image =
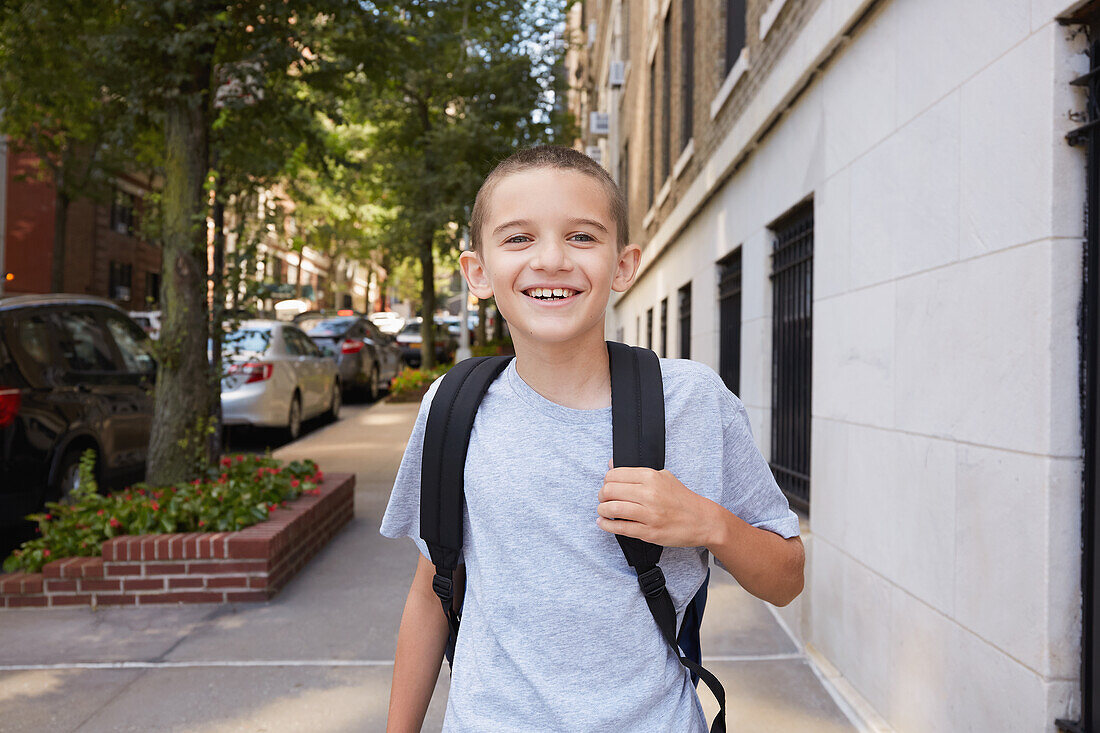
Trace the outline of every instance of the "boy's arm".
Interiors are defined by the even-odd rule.
[[[709,528],[709,538],[703,544],[727,569],[742,587],[754,595],[777,606],[786,606],[803,591],[805,557],[803,544],[800,537],[785,538],[773,532],[752,526],[719,504],[710,502],[709,516],[702,524]]]
[[[751,526],[718,503],[692,492],[669,471],[638,467],[621,467],[608,470],[598,496],[598,526],[608,532],[634,537],[659,545],[683,547],[704,546],[720,561],[748,592],[776,606],[785,606],[802,592],[804,581],[804,549],[799,537],[786,539],[770,531]]]
[[[408,595],[398,633],[387,723],[387,733],[417,732],[421,729],[443,660],[448,636],[448,624],[438,597],[432,589],[435,566],[421,554]],[[461,564],[455,574],[456,598],[462,598],[465,570]]]

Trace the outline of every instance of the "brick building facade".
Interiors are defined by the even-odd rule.
[[[1083,360],[1084,286],[1084,213],[1099,208],[1086,186],[1086,151],[1066,139],[1088,116],[1086,80],[1089,62],[1081,8],[1097,3],[1043,0],[586,0],[572,11],[571,100],[583,130],[576,146],[599,160],[629,194],[631,239],[644,248],[637,280],[608,308],[608,337],[654,348],[661,356],[691,358],[711,365],[747,408],[755,438],[782,489],[804,518],[808,584],[799,600],[777,612],[807,655],[877,731],[1038,731],[1082,716],[1082,499],[1093,491],[1085,470]]]
[[[146,310],[155,308],[158,300],[161,265],[160,247],[140,237],[140,224],[144,198],[150,190],[148,184],[137,178],[126,177],[116,180],[108,203],[79,198],[69,205],[62,292],[97,295],[110,298],[127,310]],[[2,217],[4,294],[50,293],[53,255],[55,193],[53,185],[38,174],[36,160],[32,155],[9,149],[6,156],[0,156],[5,183],[0,204],[5,209]]]

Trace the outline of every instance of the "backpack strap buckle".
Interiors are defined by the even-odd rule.
[[[454,596],[454,584],[452,578],[444,576],[437,572],[434,577],[432,583],[433,590],[443,603],[445,609],[449,608]]]
[[[658,566],[654,567],[644,572],[638,574],[639,585],[646,596],[652,598],[658,596],[665,590],[666,582],[662,569]]]

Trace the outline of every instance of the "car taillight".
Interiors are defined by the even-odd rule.
[[[357,353],[363,349],[365,344],[362,340],[354,339],[346,339],[341,344],[341,352],[344,354],[352,354]]]
[[[246,376],[245,383],[250,383],[262,381],[271,378],[273,371],[273,365],[269,363],[257,363],[251,363],[233,364],[229,365],[227,371],[229,375],[238,374]]]
[[[17,389],[10,389],[0,388],[0,428],[4,428],[12,424],[19,411],[21,403],[21,392]]]

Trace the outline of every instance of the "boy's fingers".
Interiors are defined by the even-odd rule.
[[[606,501],[598,504],[597,511],[600,516],[610,519],[618,519],[638,522],[644,519],[645,509],[640,505],[635,503],[622,501]]]
[[[598,527],[610,533],[639,538],[644,540],[645,525],[637,522],[606,518],[598,515],[597,520]]]
[[[615,500],[622,501],[628,501],[636,503],[641,503],[640,484],[626,483],[608,482],[603,485],[597,495],[598,501],[603,502]]]
[[[656,473],[653,469],[645,467],[620,467],[609,469],[604,478],[605,482],[614,481],[628,483],[643,483],[651,474]]]

